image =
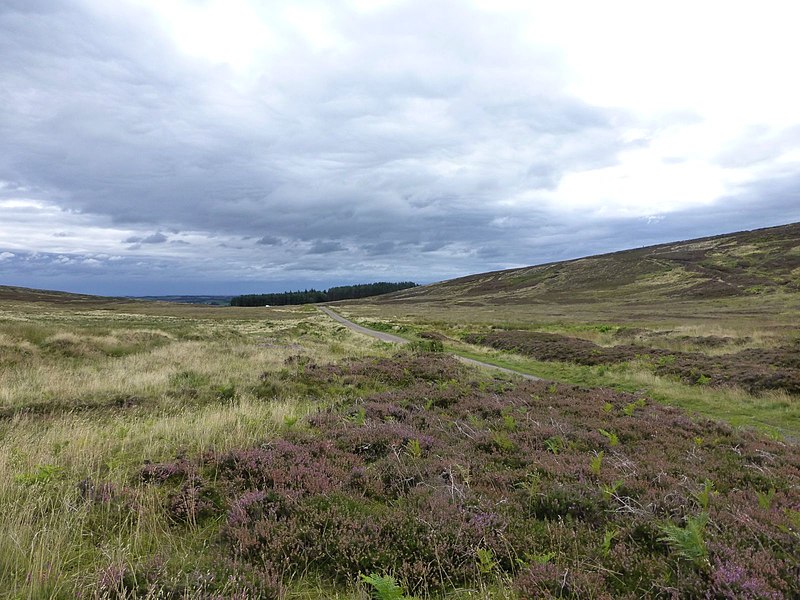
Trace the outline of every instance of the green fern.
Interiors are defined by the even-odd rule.
[[[494,559],[494,555],[491,549],[476,549],[476,555],[478,560],[477,563],[478,568],[481,575],[488,575],[495,571],[498,565],[497,561]]]
[[[361,581],[371,587],[372,597],[376,600],[413,600],[412,597],[404,595],[403,589],[400,587],[395,578],[390,575],[379,575],[375,573],[368,575],[360,574]]]
[[[768,510],[771,506],[773,500],[776,493],[776,488],[772,487],[766,492],[756,491],[759,507],[763,509]]]
[[[595,455],[590,458],[590,467],[591,471],[595,476],[599,475],[602,467],[602,463],[604,455],[604,451],[600,451],[595,453]]]
[[[610,446],[617,446],[619,443],[619,439],[617,434],[603,429],[598,429],[599,433],[608,439]]]
[[[711,498],[717,495],[719,493],[714,490],[714,483],[706,477],[702,489],[692,493],[692,495],[696,500],[703,510],[707,510],[709,506]]]
[[[602,550],[603,554],[607,556],[611,550],[613,541],[619,536],[620,530],[616,528],[606,529],[604,533],[604,537],[602,545]]]
[[[708,514],[704,512],[696,517],[687,517],[685,527],[679,527],[669,522],[661,527],[663,535],[659,540],[668,544],[678,556],[699,566],[708,562],[708,552],[705,544],[704,535],[705,527],[708,521]]]
[[[564,440],[557,436],[549,438],[544,442],[546,449],[554,454],[558,454],[565,446]]]

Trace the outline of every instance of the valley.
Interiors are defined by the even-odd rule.
[[[328,309],[386,337],[382,341],[352,330],[313,306],[213,307],[84,296],[0,287],[0,598],[631,598],[655,597],[796,598],[800,559],[800,491],[797,299],[794,262],[772,260],[779,253],[794,257],[796,226],[784,230],[714,239],[702,259],[725,263],[722,252],[745,257],[759,275],[729,274],[724,287],[705,285],[702,274],[653,286],[651,273],[624,274],[635,259],[627,253],[583,260],[607,262],[605,271],[577,262],[549,266],[562,283],[540,278],[540,268],[468,278],[367,299],[330,304]],[[542,379],[535,380],[458,361],[472,358]],[[675,255],[676,248],[631,251],[637,256]]]

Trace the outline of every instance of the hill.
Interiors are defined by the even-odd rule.
[[[364,326],[441,341],[447,349],[461,355],[546,378],[593,387],[609,387],[630,392],[642,391],[659,401],[746,426],[768,426],[794,438],[800,430],[800,331],[800,223],[659,245],[543,265],[479,274],[408,290],[372,300],[339,304],[338,311]]]
[[[130,302],[127,298],[106,297],[49,290],[43,290],[21,287],[0,285],[0,302],[12,302],[41,303],[84,306],[96,307],[100,305],[118,304]]]
[[[619,300],[695,300],[753,296],[780,292],[797,293],[800,289],[800,222],[789,225],[683,241],[553,263],[473,275],[396,293],[375,301],[379,302],[472,301],[490,304],[560,303],[576,304]]]

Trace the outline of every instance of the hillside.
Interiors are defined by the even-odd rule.
[[[101,296],[0,285],[0,311],[21,311],[43,313],[62,310],[77,312],[98,311],[145,315],[152,314],[202,318],[208,317],[228,319],[249,319],[253,317],[252,309],[245,309],[216,306],[211,304],[213,296],[197,297],[200,302],[190,304],[181,302],[174,295],[169,302],[164,297],[147,299],[141,298]],[[270,312],[271,318],[281,318],[280,313]],[[188,301],[190,297],[183,297]]]
[[[665,244],[566,261],[468,276],[393,294],[375,302],[473,301],[492,304],[555,303],[586,303],[622,299],[639,300],[678,299],[695,300],[753,296],[778,292],[800,292],[800,223],[788,225]]]
[[[794,437],[800,426],[797,398],[800,386],[800,223],[660,245],[555,263],[475,275],[404,291],[377,299],[342,304],[337,308],[343,315],[367,327],[442,341],[447,349],[468,357],[523,371],[533,375],[581,385],[611,387],[626,391],[642,391],[660,401],[747,426],[768,425]]]
[[[233,296],[229,295],[166,295],[162,296],[135,296],[130,298],[134,300],[143,300],[161,302],[168,302],[182,304],[200,304],[212,306],[229,306],[231,300]]]
[[[78,306],[89,305],[93,307],[104,304],[117,304],[131,302],[123,298],[105,297],[49,290],[43,290],[21,287],[0,285],[0,302],[10,302],[43,303]]]

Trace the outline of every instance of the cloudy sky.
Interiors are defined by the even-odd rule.
[[[384,280],[434,281],[470,273],[534,264],[666,241],[800,221],[800,80],[797,76],[799,6],[787,1],[555,2],[499,0],[0,0],[0,283],[106,294],[237,293]]]

